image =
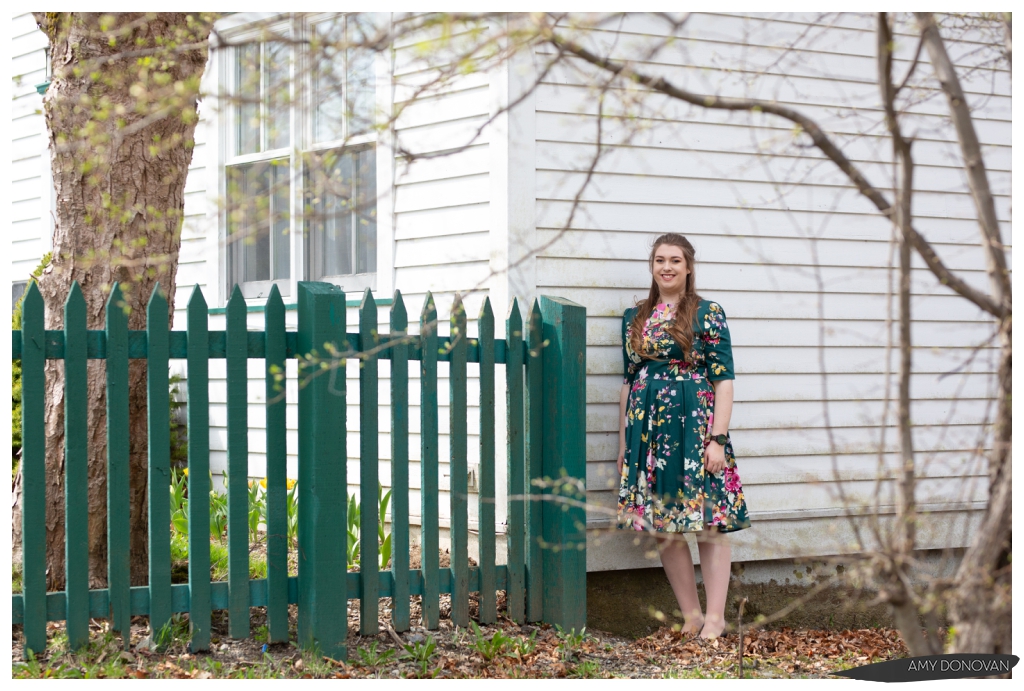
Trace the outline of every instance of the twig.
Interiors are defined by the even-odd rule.
[[[383,625],[383,627],[392,638],[398,645],[399,647],[404,649],[405,644],[397,634],[388,622],[381,622]]]
[[[743,679],[743,664],[744,638],[742,624],[742,617],[747,598],[743,597],[739,602],[738,609],[737,626],[739,638],[738,653],[739,651],[739,678]]]

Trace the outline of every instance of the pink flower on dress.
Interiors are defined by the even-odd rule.
[[[724,470],[724,486],[727,492],[737,492],[741,489],[741,485],[739,477],[735,470],[735,468],[727,466]]]

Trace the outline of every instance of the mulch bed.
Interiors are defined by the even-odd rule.
[[[133,618],[130,647],[124,652],[119,637],[105,633],[106,622],[93,621],[93,640],[90,650],[77,655],[53,649],[32,668],[21,664],[21,626],[14,627],[12,654],[15,676],[63,676],[68,675],[155,678],[263,677],[311,678],[316,677],[359,678],[421,676],[420,667],[404,656],[403,645],[424,641],[430,635],[438,643],[428,669],[439,678],[533,678],[596,677],[659,678],[666,677],[738,677],[738,635],[727,635],[706,644],[666,627],[638,641],[594,630],[578,645],[567,645],[565,637],[548,625],[516,625],[500,613],[496,625],[480,626],[481,640],[488,640],[498,631],[511,638],[527,639],[532,636],[536,644],[530,653],[518,656],[509,651],[487,660],[472,644],[479,638],[473,630],[457,629],[444,617],[437,632],[420,628],[418,598],[412,598],[412,630],[398,634],[389,627],[390,599],[382,598],[378,635],[359,636],[358,601],[349,602],[348,662],[336,662],[302,653],[291,642],[266,646],[257,639],[229,639],[226,612],[214,612],[211,651],[191,655],[183,642],[172,643],[164,653],[154,653],[140,645],[149,630],[145,617]],[[908,655],[896,631],[888,629],[837,631],[780,629],[749,632],[744,637],[744,677],[828,677],[828,672]],[[265,608],[252,608],[252,631],[255,636],[265,621]],[[48,625],[49,637],[60,639],[64,623],[54,622]],[[447,596],[442,596],[442,617],[451,612]],[[293,640],[297,608],[289,606]],[[471,618],[477,616],[475,594],[470,605]],[[373,666],[374,655],[388,659]],[[499,593],[499,609],[504,606],[503,593]],[[373,651],[369,658],[359,651]]]
[[[213,611],[210,652],[189,653],[187,645],[187,614],[178,625],[180,635],[161,653],[147,648],[148,619],[134,616],[127,647],[104,621],[92,620],[90,649],[75,654],[64,651],[63,622],[50,622],[47,627],[50,644],[45,654],[29,664],[22,663],[22,626],[13,626],[12,659],[14,677],[53,677],[68,676],[164,678],[324,678],[435,676],[439,678],[586,678],[739,677],[739,636],[733,633],[707,643],[665,627],[638,640],[590,629],[586,637],[574,640],[547,624],[519,625],[505,617],[505,593],[497,593],[498,621],[475,630],[457,629],[450,620],[450,595],[441,595],[439,630],[429,631],[421,626],[420,596],[410,598],[411,630],[399,633],[391,627],[391,598],[380,598],[377,636],[359,636],[359,601],[348,601],[348,662],[339,662],[298,650],[294,642],[265,645],[266,610],[262,607],[251,608],[249,639],[229,638],[227,611]],[[868,629],[837,631],[784,629],[747,631],[744,636],[744,677],[828,677],[831,672],[909,654],[895,629]],[[405,649],[430,639],[437,643],[427,666],[413,661]],[[500,631],[508,640],[521,642],[498,652],[480,650]],[[296,641],[297,605],[289,605],[290,639]],[[475,622],[478,616],[478,595],[470,594],[470,617]],[[440,567],[450,566],[450,554],[440,551]],[[419,568],[419,552],[414,548],[412,568]]]

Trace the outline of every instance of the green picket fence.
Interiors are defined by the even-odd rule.
[[[439,335],[433,298],[428,294],[420,316],[420,334],[410,336],[403,298],[396,290],[390,313],[390,333],[377,333],[377,306],[368,290],[360,302],[358,332],[347,332],[345,293],[329,283],[299,282],[297,331],[285,329],[285,307],[275,287],[266,303],[264,331],[247,331],[245,303],[237,287],[226,308],[226,331],[209,331],[207,303],[197,285],[187,306],[187,331],[168,331],[166,296],[157,287],[148,304],[146,331],[129,331],[116,284],[107,303],[105,331],[86,330],[86,303],[76,283],[66,300],[63,331],[45,330],[43,298],[33,283],[25,293],[21,331],[13,331],[13,358],[23,364],[23,592],[12,596],[12,622],[22,624],[27,651],[46,648],[46,622],[64,620],[73,649],[87,643],[89,618],[109,618],[114,629],[126,633],[131,615],[148,615],[153,630],[170,620],[173,613],[189,612],[192,650],[209,649],[211,610],[228,610],[230,637],[243,638],[250,634],[250,606],[266,606],[270,642],[288,640],[288,603],[298,603],[298,642],[340,659],[346,657],[347,600],[359,599],[361,635],[377,633],[380,596],[393,598],[392,621],[397,632],[410,628],[410,596],[421,595],[424,626],[438,628],[440,593],[451,593],[451,619],[457,626],[469,626],[469,593],[479,592],[479,621],[496,621],[496,591],[505,591],[509,616],[516,621],[544,621],[579,630],[585,625],[585,308],[566,300],[543,296],[532,304],[525,323],[514,299],[506,323],[507,340],[494,339],[494,316],[488,300],[482,306],[476,338],[468,338],[464,305],[456,295],[447,339]],[[186,359],[188,378],[188,494],[193,497],[209,496],[209,359],[226,359],[227,411],[228,579],[211,583],[209,556],[209,504],[189,501],[189,576],[187,584],[171,584],[168,359]],[[360,431],[359,451],[362,535],[377,535],[379,362],[390,361],[392,529],[391,570],[377,571],[377,541],[363,540],[360,573],[346,573],[347,500],[346,358],[360,358]],[[64,359],[66,590],[46,593],[44,366],[46,359]],[[87,524],[87,359],[106,359],[108,588],[89,590]],[[147,360],[149,543],[148,586],[129,586],[128,365],[130,358]],[[248,568],[247,359],[266,361],[267,579],[250,579]],[[285,360],[298,358],[298,577],[287,573]],[[421,570],[409,569],[409,361],[420,362]],[[449,362],[451,568],[439,568],[438,362]],[[468,567],[467,366],[479,362],[479,567]],[[495,564],[495,375],[501,363],[506,379],[507,548],[507,565]]]

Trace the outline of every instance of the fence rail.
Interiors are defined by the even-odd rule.
[[[252,311],[236,288],[225,309],[226,330],[208,330],[209,309],[197,285],[187,305],[187,331],[168,331],[166,298],[158,286],[149,301],[145,331],[129,331],[120,290],[115,284],[107,302],[105,330],[86,330],[86,304],[76,283],[64,304],[64,330],[45,330],[43,298],[33,283],[24,295],[21,331],[13,331],[13,357],[22,363],[23,457],[23,592],[12,596],[12,622],[23,626],[26,652],[46,647],[46,621],[66,620],[69,644],[75,649],[87,642],[89,618],[110,618],[114,629],[125,633],[131,615],[147,615],[154,631],[178,612],[189,612],[192,650],[208,649],[212,609],[227,609],[230,637],[248,637],[250,606],[266,606],[270,642],[288,639],[288,604],[298,603],[298,642],[339,658],[346,657],[347,601],[360,601],[360,634],[376,634],[380,596],[393,598],[392,623],[397,632],[410,629],[409,597],[421,595],[424,626],[439,627],[439,594],[451,594],[451,620],[460,627],[469,625],[469,593],[479,592],[479,621],[496,621],[496,592],[505,591],[509,617],[517,621],[547,621],[578,630],[585,624],[585,309],[563,299],[541,296],[524,320],[514,299],[506,323],[506,339],[494,339],[494,318],[489,299],[483,303],[476,338],[469,338],[464,304],[455,296],[446,339],[438,334],[435,303],[429,292],[420,315],[420,334],[409,335],[406,309],[400,292],[391,300],[390,333],[378,333],[377,305],[367,289],[358,310],[358,331],[347,332],[345,294],[332,284],[299,282],[297,331],[286,331],[282,297],[274,287],[266,305],[263,331],[247,331],[246,314]],[[186,359],[188,376],[188,495],[205,498],[209,493],[209,359],[227,359],[227,581],[210,582],[209,504],[189,501],[189,575],[187,584],[171,584],[168,360]],[[63,592],[46,592],[44,366],[47,359],[64,359],[66,584]],[[87,359],[106,359],[108,588],[88,590]],[[147,360],[149,565],[147,586],[129,585],[128,450],[128,360]],[[249,579],[247,360],[266,361],[267,579]],[[361,507],[361,572],[347,573],[347,452],[345,361],[360,359],[360,430],[359,467]],[[380,361],[390,362],[392,568],[379,572],[376,536],[379,450],[377,388]],[[285,360],[299,360],[298,577],[287,575]],[[421,569],[409,569],[409,361],[420,367]],[[449,362],[450,508],[451,568],[439,568],[438,362]],[[479,567],[468,566],[468,362],[479,363]],[[506,395],[507,565],[495,564],[495,377],[498,364],[504,365]]]

